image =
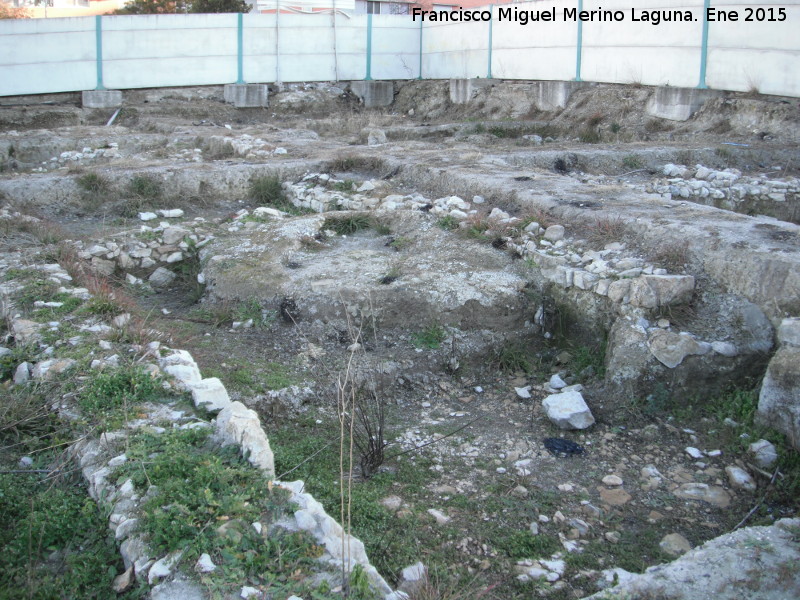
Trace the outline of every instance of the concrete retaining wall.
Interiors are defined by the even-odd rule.
[[[714,9],[739,12],[737,22],[706,22],[702,0],[583,0],[583,10],[620,11],[621,21],[597,18],[583,23],[564,12],[576,8],[574,0],[544,0],[484,8],[492,14],[491,21],[445,23],[415,20],[410,16],[331,14],[229,14],[120,16],[0,21],[0,96],[49,93],[108,88],[119,89],[219,84],[380,79],[487,78],[605,82],[750,91],[800,97],[800,79],[796,66],[800,53],[800,38],[795,33],[800,16],[799,0],[756,6],[751,0],[712,2]],[[692,20],[657,24],[643,21],[643,11],[678,11]],[[508,11],[554,11],[555,20],[523,23],[508,17]],[[760,16],[777,20],[745,21],[748,8],[770,11]]]

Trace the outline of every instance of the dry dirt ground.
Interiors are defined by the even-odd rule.
[[[443,598],[581,597],[597,590],[601,570],[616,567],[638,571],[671,557],[659,544],[667,534],[680,533],[693,546],[733,529],[758,504],[750,524],[798,514],[798,503],[788,484],[770,487],[771,472],[753,470],[744,441],[763,432],[723,421],[746,419],[754,401],[753,386],[675,401],[659,386],[638,398],[608,398],[603,386],[603,340],[557,335],[550,339],[497,330],[474,336],[409,319],[405,328],[307,321],[295,323],[279,310],[266,312],[254,328],[232,328],[232,320],[253,318],[252,307],[206,303],[192,282],[180,281],[166,289],[149,293],[124,288],[154,328],[194,355],[205,376],[219,376],[233,394],[259,410],[275,449],[278,472],[287,471],[322,448],[323,452],[286,478],[305,478],[309,491],[327,504],[337,501],[338,458],[337,382],[353,359],[367,395],[386,409],[386,460],[368,481],[355,468],[355,534],[365,541],[372,562],[391,582],[400,583],[402,569],[420,559],[430,571],[431,586]],[[81,110],[70,95],[0,103],[0,136],[7,145],[2,178],[37,190],[31,201],[11,203],[58,224],[68,239],[106,240],[141,226],[121,186],[98,200],[83,194],[74,181],[94,172],[114,183],[141,171],[164,176],[164,194],[137,205],[144,209],[184,209],[184,223],[202,217],[204,229],[223,239],[236,211],[258,206],[246,191],[249,174],[263,167],[295,182],[306,172],[325,172],[356,183],[384,178],[395,194],[421,193],[428,198],[465,193],[461,182],[448,189],[450,165],[467,166],[490,179],[494,164],[531,180],[530,189],[563,205],[572,202],[584,208],[642,190],[666,162],[737,168],[747,175],[779,170],[773,177],[797,177],[798,101],[733,95],[710,102],[692,121],[677,123],[647,117],[643,109],[646,89],[616,86],[581,89],[563,112],[542,113],[530,108],[509,84],[473,106],[451,106],[443,84],[424,83],[399,90],[395,105],[380,113],[363,110],[349,94],[301,85],[274,95],[271,108],[236,110],[221,103],[216,89],[125,92],[129,99],[111,127],[104,126],[114,111]],[[584,386],[584,394],[598,422],[583,432],[561,432],[547,420],[540,405],[552,373]],[[567,564],[553,581],[520,581],[527,560],[546,559],[559,552]],[[268,155],[243,157],[222,150],[214,139],[245,136],[263,139]],[[405,177],[393,183],[391,167],[409,157],[439,171],[435,181]],[[119,158],[50,161],[64,152],[106,146],[118,143]],[[732,488],[724,467],[738,464],[751,469],[760,487],[754,492]],[[583,453],[572,456],[552,455],[543,444],[550,437],[564,437],[581,445]],[[43,251],[30,238],[6,235],[3,250]],[[385,145],[366,146],[366,128],[381,128],[389,138]],[[187,193],[187,181],[208,177],[207,193]],[[771,242],[796,250],[797,232]],[[492,200],[508,209],[514,205],[501,189]],[[553,138],[539,147],[519,132]],[[276,398],[269,391],[290,385],[299,387]],[[531,386],[531,398],[521,398],[516,389]],[[381,234],[369,230],[355,235],[372,240]],[[689,457],[686,447],[700,448],[703,457]],[[464,239],[464,253],[478,241]],[[363,156],[387,159],[370,165]],[[719,212],[722,224],[732,213]]]

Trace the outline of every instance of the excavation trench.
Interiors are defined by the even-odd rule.
[[[17,164],[0,182],[3,199],[61,222],[83,262],[120,283],[153,326],[171,332],[195,357],[206,377],[220,377],[232,395],[258,411],[275,450],[277,472],[292,470],[334,515],[339,497],[330,442],[338,437],[337,386],[343,373],[386,403],[388,458],[366,479],[356,477],[358,525],[372,562],[393,584],[402,582],[401,570],[421,558],[442,573],[464,567],[508,598],[530,597],[533,560],[566,560],[565,584],[551,593],[579,597],[600,587],[599,570],[613,565],[638,570],[667,559],[658,541],[679,530],[694,546],[735,526],[759,498],[728,481],[724,469],[735,462],[750,469],[762,490],[772,485],[742,448],[742,425],[723,425],[717,410],[726,389],[752,390],[775,355],[792,375],[791,351],[783,321],[800,314],[800,229],[796,223],[794,182],[770,169],[786,164],[786,149],[775,146],[747,148],[718,142],[684,149],[663,138],[656,148],[624,141],[619,149],[526,139],[539,123],[396,124],[386,128],[387,143],[368,148],[361,126],[333,140],[325,124],[298,119],[294,130],[247,124],[233,128],[158,121],[150,114],[145,132],[122,128],[78,127],[72,130],[5,136]],[[542,400],[561,395],[559,380],[584,398],[596,422],[586,429],[562,430],[547,416]],[[585,451],[568,458],[548,451],[545,438],[567,438]],[[781,498],[764,509],[763,519],[792,515],[797,503]],[[100,176],[101,189],[87,189],[86,174]],[[791,410],[772,421],[773,427],[791,422]]]

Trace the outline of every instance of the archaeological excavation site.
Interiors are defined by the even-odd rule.
[[[724,599],[800,598],[800,102],[797,97],[610,83],[446,79],[269,84],[252,107],[221,86],[128,89],[108,105],[78,92],[0,97],[0,561],[0,598],[55,598],[319,600]]]

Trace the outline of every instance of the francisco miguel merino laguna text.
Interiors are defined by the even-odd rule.
[[[482,21],[487,22],[492,19],[491,10],[462,10],[438,11],[424,10],[414,6],[412,10],[412,21],[418,20],[433,22],[473,22]],[[556,7],[540,10],[530,10],[507,7],[498,10],[498,22],[515,22],[521,25],[526,25],[530,22],[553,22],[557,21]],[[691,10],[646,10],[631,8],[630,13],[630,20],[634,22],[647,22],[653,25],[657,25],[662,22],[691,22],[696,20]],[[625,13],[621,10],[606,10],[602,9],[586,11],[579,11],[573,7],[563,9],[563,20],[577,22],[620,22],[625,20]]]

